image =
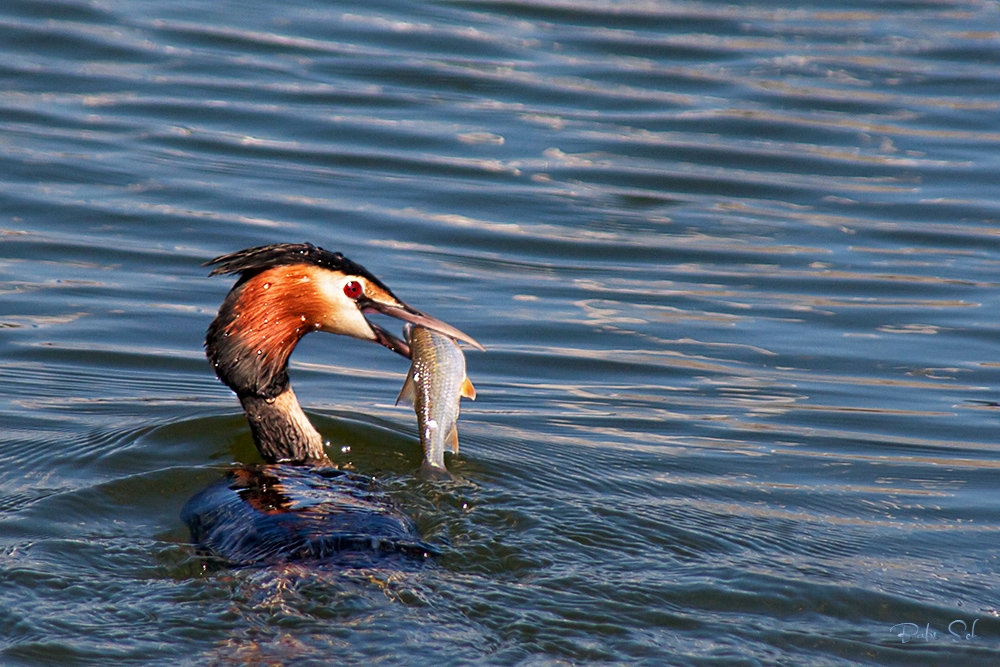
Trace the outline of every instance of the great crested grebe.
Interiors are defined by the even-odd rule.
[[[413,523],[374,488],[372,479],[335,469],[324,452],[322,438],[309,421],[290,386],[287,369],[290,355],[300,338],[313,331],[324,331],[378,343],[409,359],[409,344],[367,320],[365,313],[380,313],[426,328],[483,349],[475,340],[453,327],[406,305],[369,271],[341,255],[307,244],[279,244],[246,249],[211,260],[205,266],[216,266],[210,275],[239,274],[239,278],[228,294],[206,334],[206,354],[219,378],[236,393],[247,417],[254,442],[267,466],[242,466],[193,497],[181,512],[195,542],[203,549],[235,564],[322,558],[348,553],[427,553],[433,550],[422,542]]]

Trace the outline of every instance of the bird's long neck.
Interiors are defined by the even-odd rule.
[[[267,398],[248,394],[239,396],[250,426],[255,443],[263,458],[270,463],[288,463],[310,465],[328,464],[321,437],[302,410],[293,390],[289,387],[275,398]]]
[[[237,394],[247,416],[255,443],[267,463],[328,464],[321,437],[303,411],[290,385],[287,370],[291,352],[303,335],[319,327],[309,313],[314,312],[312,304],[300,297],[303,281],[308,282],[308,278],[298,274],[290,266],[267,270],[239,281],[228,294],[206,336],[206,353],[220,379]]]

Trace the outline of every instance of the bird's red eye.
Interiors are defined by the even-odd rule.
[[[362,285],[357,281],[351,280],[344,285],[344,293],[348,298],[355,299],[362,295],[363,291]]]

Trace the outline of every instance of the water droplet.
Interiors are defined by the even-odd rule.
[[[348,453],[351,451],[351,447],[347,445],[341,447],[342,454],[343,453]]]
[[[256,353],[258,356],[262,355],[262,350],[257,348]]]
[[[271,285],[271,283],[264,283],[263,288],[264,289],[269,289],[269,288]]]
[[[306,317],[304,314],[300,316],[301,321],[306,321]]]

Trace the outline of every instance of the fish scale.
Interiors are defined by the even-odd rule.
[[[459,403],[461,396],[475,399],[475,390],[466,375],[464,354],[453,339],[419,326],[407,325],[404,329],[404,335],[411,349],[412,365],[396,402],[413,405],[416,414],[420,437],[424,452],[424,466],[435,470],[446,471],[443,456],[445,442],[449,443],[453,452],[458,453],[457,421],[459,414]]]

